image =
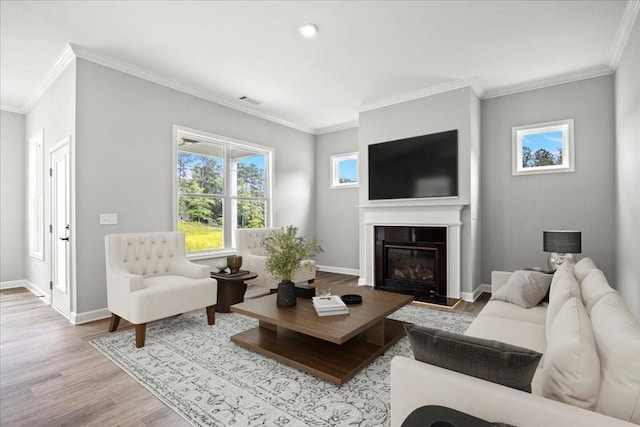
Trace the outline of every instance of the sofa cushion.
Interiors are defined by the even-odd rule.
[[[546,323],[546,334],[548,335],[553,321],[555,317],[564,304],[572,297],[576,297],[581,300],[581,295],[578,282],[573,272],[573,269],[569,263],[563,263],[562,269],[559,268],[554,275],[551,284],[549,296],[549,303],[547,308]]]
[[[547,347],[544,357],[544,371],[542,389],[542,395],[549,398],[575,406],[590,410],[594,410],[596,406],[600,384],[600,361],[589,317],[581,301],[573,296],[565,303],[556,316],[547,339]]]
[[[515,304],[526,309],[534,307],[540,303],[549,289],[552,277],[551,275],[535,271],[517,270],[511,274],[505,285],[500,288],[492,295],[491,299],[503,301]]]
[[[546,320],[546,305],[540,305],[527,309],[521,307],[517,305],[502,301],[494,300],[490,300],[477,316],[491,316],[524,321],[544,325]]]
[[[440,330],[412,325],[405,325],[415,358],[420,361],[448,369],[527,392],[531,392],[531,381],[542,355],[538,352],[497,341],[487,340]]]
[[[580,283],[580,285],[582,300],[588,314],[590,314],[593,307],[599,300],[608,294],[615,292],[609,285],[607,280],[601,270],[593,268],[588,274]]]
[[[631,315],[618,292],[613,292],[606,295],[595,304],[591,311],[591,320],[601,362],[601,384],[596,411],[610,416],[640,424],[640,323]]]
[[[574,266],[574,270],[577,280],[581,283],[588,274],[593,270],[597,268],[594,263],[590,258],[586,257],[578,261]]]
[[[464,334],[480,338],[499,341],[516,346],[527,348],[542,353],[546,350],[545,325],[524,321],[486,315],[476,317]]]

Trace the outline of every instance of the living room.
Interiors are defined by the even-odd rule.
[[[362,217],[372,203],[368,200],[367,147],[371,144],[458,128],[461,157],[460,207],[461,236],[459,297],[470,302],[489,289],[491,273],[546,265],[547,254],[542,249],[542,230],[560,228],[582,231],[582,256],[592,257],[636,317],[640,319],[640,268],[636,261],[640,200],[633,196],[640,180],[635,164],[638,160],[638,59],[640,29],[637,20],[638,1],[617,3],[609,12],[618,19],[600,67],[577,68],[533,82],[522,82],[517,89],[484,91],[468,78],[449,78],[426,89],[397,92],[358,106],[356,121],[327,123],[315,127],[290,125],[292,121],[274,120],[208,100],[210,94],[176,90],[177,84],[144,78],[141,70],[74,44],[57,47],[58,69],[50,59],[54,80],[37,83],[42,89],[37,99],[12,107],[2,102],[2,288],[20,284],[40,295],[49,295],[50,264],[29,254],[26,221],[27,209],[26,142],[41,129],[45,129],[45,152],[69,135],[73,143],[74,206],[71,220],[73,284],[68,316],[74,325],[108,317],[103,235],[111,233],[171,230],[175,228],[173,181],[174,125],[271,147],[275,150],[273,226],[296,225],[302,235],[319,239],[326,250],[315,259],[321,270],[354,275],[371,285],[366,230]],[[575,172],[520,176],[512,175],[512,127],[572,118],[575,123]],[[330,159],[332,155],[359,152],[359,188],[330,189]],[[108,226],[97,223],[100,213],[118,213],[118,225]],[[48,260],[50,250],[45,242],[43,259]],[[215,259],[195,261],[215,264]]]

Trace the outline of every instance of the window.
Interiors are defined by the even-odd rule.
[[[331,156],[331,189],[357,187],[358,185],[358,153],[348,153],[344,154],[336,155]]]
[[[33,136],[29,139],[28,177],[28,213],[29,255],[34,258],[44,261],[44,169],[43,156],[44,144],[43,135],[44,131],[40,130],[37,134]]]
[[[575,171],[574,157],[573,119],[522,126],[512,128],[513,161],[512,168],[513,175],[548,173],[571,172]]]
[[[185,233],[187,252],[192,254],[231,251],[235,245],[233,239],[235,228],[258,228],[271,226],[271,169],[273,150],[269,148],[176,126],[174,131],[176,148],[176,190],[175,195],[176,229]]]

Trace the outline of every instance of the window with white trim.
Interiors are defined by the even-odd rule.
[[[512,148],[513,152],[512,165],[512,175],[518,175],[571,172],[575,171],[574,156],[574,142],[573,131],[574,123],[573,119],[512,127]]]
[[[331,189],[343,188],[358,187],[358,155],[357,151],[352,153],[348,153],[331,156]]]
[[[43,136],[44,132],[42,128],[40,131],[29,139],[28,150],[29,148],[28,169],[28,231],[29,255],[34,258],[44,261],[44,232],[45,228],[44,219],[44,140]]]
[[[210,255],[232,250],[235,246],[234,233],[237,228],[253,228],[270,227],[272,222],[271,190],[273,149],[255,144],[175,126],[174,130],[176,150],[175,172],[176,176],[175,207],[176,229],[185,233],[187,252],[192,255]]]

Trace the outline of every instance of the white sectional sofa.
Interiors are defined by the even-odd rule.
[[[512,303],[496,300],[490,300],[464,334],[469,336],[498,341],[544,353],[532,381],[532,394],[405,357],[394,357],[391,366],[391,426],[399,426],[414,409],[428,405],[437,405],[451,408],[488,421],[520,426],[616,426],[640,424],[640,323],[630,313],[619,294],[609,286],[605,277],[588,257],[575,264],[566,263],[553,276],[548,302],[526,309]],[[492,275],[492,293],[506,284],[512,273],[495,271]]]

